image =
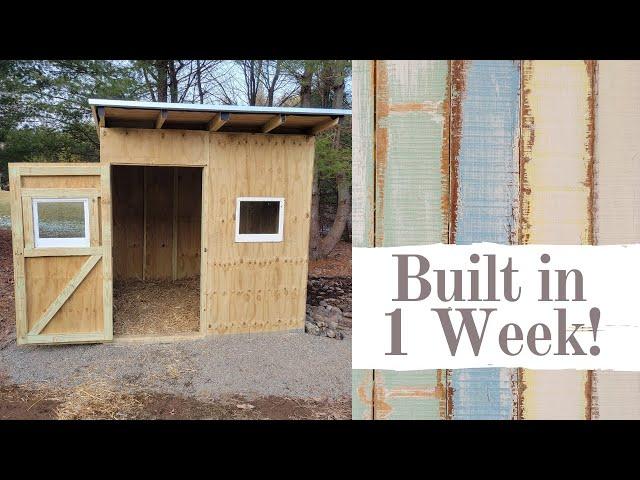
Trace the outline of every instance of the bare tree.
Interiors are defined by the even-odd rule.
[[[320,64],[318,61],[304,60],[287,60],[283,62],[283,75],[290,79],[292,87],[288,100],[295,98],[297,93],[297,105],[308,108],[312,106],[312,84],[315,71]]]
[[[204,103],[204,96],[202,84],[202,65],[200,60],[196,60],[196,70],[195,74],[196,78],[196,82],[198,93],[199,103],[202,104]]]
[[[256,104],[262,84],[262,76],[263,60],[240,60],[236,62],[241,69],[243,75],[244,81],[245,92],[247,104],[252,106]]]
[[[140,74],[147,93],[152,101],[164,101],[168,99],[172,102],[196,102],[203,103],[210,99],[216,100],[218,91],[220,87],[218,67],[224,62],[220,60],[155,60],[151,61],[137,61],[132,63]]]
[[[170,97],[172,103],[178,103],[178,73],[181,68],[180,64],[176,65],[177,61],[175,60],[169,60],[168,63],[169,83]]]
[[[267,106],[274,106],[274,97],[278,84],[281,79],[281,60],[265,60],[263,64],[262,75],[262,82],[266,88],[267,96]]]
[[[152,71],[151,75],[155,81],[157,101],[161,102],[167,102],[168,80],[168,60],[155,60],[155,72]]]
[[[312,81],[313,74],[313,70],[312,66],[310,62],[305,62],[304,70],[300,78],[300,103],[302,107],[311,107]]]
[[[280,106],[287,104],[295,96],[297,89],[297,83],[294,78],[287,74],[286,69],[286,61],[280,60],[263,60],[262,82],[266,92],[266,106],[273,106],[275,105]]]

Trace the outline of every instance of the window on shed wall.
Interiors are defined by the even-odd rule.
[[[279,242],[283,240],[284,204],[284,198],[262,197],[239,197],[237,200],[236,213],[236,242]]]
[[[32,201],[35,248],[64,247],[89,247],[90,243],[89,234],[89,222],[88,199],[84,198],[76,199],[40,199],[34,198]]]

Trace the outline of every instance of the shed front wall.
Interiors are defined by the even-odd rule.
[[[204,184],[202,218],[203,231],[202,250],[206,264],[202,265],[201,294],[203,331],[212,334],[257,332],[300,329],[304,327],[308,265],[308,249],[315,140],[314,136],[230,133],[172,130],[152,130],[101,128],[101,162],[114,165],[203,166]],[[284,197],[284,235],[283,242],[235,243],[236,197]]]

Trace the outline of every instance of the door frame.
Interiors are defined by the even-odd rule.
[[[207,312],[209,308],[207,291],[208,277],[208,264],[207,260],[208,244],[208,204],[210,197],[208,190],[209,180],[209,165],[191,164],[165,164],[126,162],[124,163],[102,163],[106,168],[110,169],[112,165],[118,167],[155,167],[164,168],[168,167],[175,168],[195,168],[201,170],[201,226],[200,253],[199,312],[199,326],[197,332],[180,333],[168,335],[163,334],[121,335],[112,336],[113,343],[134,343],[151,341],[162,342],[179,341],[184,339],[199,338],[208,335],[208,327]],[[113,258],[113,245],[110,238],[111,246],[109,250],[111,259]],[[113,194],[112,184],[110,184],[110,200]],[[110,324],[113,329],[113,317]]]

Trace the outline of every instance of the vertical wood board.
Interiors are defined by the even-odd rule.
[[[446,419],[445,384],[446,370],[395,371],[387,370],[375,370],[374,393],[374,403],[373,407],[374,419],[379,420],[385,420],[389,419],[398,420],[408,419],[417,420]]]
[[[175,169],[176,181],[175,185],[176,189],[175,197],[176,201],[175,207],[177,220],[175,227],[174,238],[176,242],[176,267],[175,278],[180,279],[194,277],[200,275],[200,259],[202,195],[202,169],[189,167]]]
[[[593,61],[523,61],[522,80],[523,101],[522,105],[521,200],[522,218],[520,224],[520,243],[557,244],[592,244],[593,120],[594,116]],[[535,371],[523,369],[522,376],[521,416],[528,419],[582,419],[590,417],[591,390],[590,373],[583,371]]]
[[[373,406],[374,370],[352,370],[352,420],[372,420],[374,415]]]
[[[28,321],[26,313],[26,292],[25,269],[24,244],[24,236],[23,213],[21,191],[22,180],[17,166],[9,164],[9,181],[10,185],[12,248],[14,280],[16,326],[17,340],[18,344],[22,343],[27,333],[28,325]]]
[[[143,224],[144,192],[143,173],[144,167],[130,166],[125,167],[115,166],[112,171],[113,215],[113,272],[115,280],[126,279],[142,279],[143,261],[143,247],[144,239]]]
[[[377,61],[376,66],[376,232],[376,246],[396,246],[448,242],[448,231],[449,147],[448,143],[449,103],[449,62],[438,60],[434,61]]]
[[[449,102],[450,98],[449,61],[376,61],[375,101],[375,246],[394,246],[448,242],[449,190]],[[446,412],[445,371],[427,370],[416,372],[375,371],[374,419],[428,418],[435,419],[444,418]]]
[[[353,93],[352,148],[352,247],[373,247],[374,243],[375,165],[374,149],[375,127],[375,61],[367,60],[353,60],[352,89]],[[352,419],[373,419],[373,370],[352,370]]]
[[[519,154],[520,61],[452,61],[451,184],[452,209],[449,234],[452,243],[467,244],[475,242],[514,243],[517,235],[517,211],[519,196]],[[453,419],[511,419],[517,415],[518,394],[517,369],[478,368],[449,370],[448,381],[449,399],[448,416]]]
[[[172,168],[147,168],[145,174],[147,176],[145,192],[145,240],[145,279],[151,280],[158,279],[172,279],[173,210],[173,173]]]
[[[599,61],[597,71],[596,137],[595,148],[595,217],[594,234],[597,244],[627,244],[640,242],[640,61]],[[593,378],[592,418],[607,419],[640,419],[640,372],[596,371]]]
[[[374,243],[374,181],[375,177],[374,173],[375,103],[374,91],[375,87],[375,62],[368,60],[353,60],[353,79],[352,83],[354,111],[352,126],[352,195],[353,199],[352,212],[352,243],[354,247],[371,247]]]

